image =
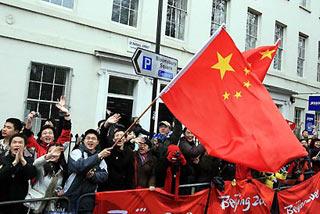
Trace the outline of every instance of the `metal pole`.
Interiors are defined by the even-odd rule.
[[[159,0],[158,5],[158,15],[157,20],[156,39],[156,43],[155,52],[156,54],[160,54],[161,33],[162,16],[163,4],[163,0]],[[154,133],[155,121],[155,117],[156,111],[155,113],[156,107],[156,105],[152,105],[151,109],[150,126],[150,131],[151,137]],[[154,100],[157,96],[158,79],[154,77],[153,81],[152,96],[152,100]]]

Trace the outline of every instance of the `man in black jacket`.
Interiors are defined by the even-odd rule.
[[[25,197],[28,191],[28,181],[36,176],[36,169],[32,164],[32,160],[24,157],[23,153],[25,146],[26,141],[25,137],[21,134],[14,134],[9,141],[9,153],[1,159],[0,164],[0,201],[4,201],[21,200],[25,199]],[[26,208],[21,204],[12,204],[14,205],[2,206],[0,208],[0,214],[13,213],[26,213]]]

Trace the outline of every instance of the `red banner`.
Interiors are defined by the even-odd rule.
[[[298,185],[292,187],[288,189],[278,192],[278,197],[280,213],[292,214],[297,213],[319,213],[320,207],[319,193],[320,185],[319,178],[320,180],[320,172],[314,176]]]
[[[208,197],[208,189],[189,196],[180,196],[176,199],[174,195],[166,193],[166,192],[160,189],[156,189],[156,191],[151,191],[147,189],[140,189],[136,190],[121,191],[105,192],[96,193],[96,206],[94,212],[95,214],[106,213],[115,213],[119,214],[134,213],[140,214],[157,213],[187,214],[204,213],[205,208]],[[211,191],[209,202],[208,213],[270,213],[274,192],[263,184],[257,181],[248,182],[244,180],[239,182],[233,187],[230,182],[225,182],[225,192],[218,192],[214,187]]]
[[[145,214],[170,213],[174,214],[199,213],[204,213],[204,211],[208,195],[208,190],[205,190],[190,196],[179,196],[177,200],[173,194],[169,194],[162,190],[157,188],[154,192],[147,189],[141,189],[124,191],[102,192],[96,193],[96,206],[94,212],[95,214],[108,213],[127,214],[125,213]]]
[[[209,210],[211,210],[207,213],[224,213],[257,213],[262,214],[264,213],[269,214],[271,208],[274,195],[274,191],[258,181],[252,180],[252,183],[245,180],[236,183],[235,187],[229,182],[225,182],[225,192],[219,192],[214,189],[211,195]]]

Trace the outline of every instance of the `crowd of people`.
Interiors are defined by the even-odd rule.
[[[36,137],[32,130],[32,125],[37,113],[31,111],[24,123],[16,118],[7,118],[1,131],[0,150],[0,202],[18,200],[62,196],[70,198],[71,212],[86,213],[92,213],[94,206],[94,197],[86,197],[77,205],[77,200],[81,195],[98,191],[126,190],[140,188],[149,188],[151,192],[157,187],[162,187],[165,191],[175,194],[191,194],[191,188],[178,189],[180,184],[204,183],[208,182],[223,191],[224,181],[255,178],[259,179],[271,188],[288,185],[294,185],[307,179],[320,170],[320,140],[316,136],[309,136],[307,131],[302,131],[302,137],[300,141],[309,153],[309,156],[290,162],[277,173],[264,173],[255,171],[208,155],[205,149],[196,139],[191,131],[176,120],[171,123],[167,121],[161,121],[158,125],[158,133],[152,134],[142,128],[138,121],[129,131],[125,133],[126,127],[119,123],[121,115],[117,113],[111,114],[104,120],[100,121],[96,127],[89,129],[80,137],[73,147],[71,141],[71,115],[65,105],[65,97],[62,96],[56,106],[60,112],[61,117],[52,119],[45,122]],[[67,210],[67,205],[63,200],[59,201],[44,201],[0,206],[0,214],[13,213],[41,213],[57,210]],[[197,187],[194,191],[198,191],[206,187]],[[66,151],[72,146],[70,154]]]

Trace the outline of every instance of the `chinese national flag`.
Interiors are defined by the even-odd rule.
[[[160,96],[166,105],[175,116],[194,133],[207,150],[210,155],[236,163],[261,171],[275,172],[289,161],[308,154],[296,138],[274,104],[267,90],[251,71],[247,63],[225,30],[221,29],[203,48],[162,92]]]
[[[242,54],[247,61],[250,66],[251,64],[250,70],[257,75],[258,78],[262,83],[267,73],[269,67],[273,59],[276,54],[280,42],[277,42],[275,45],[271,46],[262,46],[257,48],[251,49],[242,53]]]

